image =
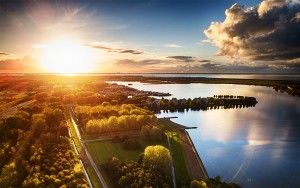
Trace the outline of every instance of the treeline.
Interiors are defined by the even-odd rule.
[[[1,145],[0,152],[0,187],[75,187],[87,187],[87,183],[78,160],[70,146],[67,126],[64,122],[64,115],[61,109],[55,108],[47,108],[43,109],[37,108],[24,108],[23,110],[18,112],[14,115],[0,122],[0,141]]]
[[[210,97],[204,98],[200,98],[202,97],[191,99],[178,99],[174,98],[170,99],[154,99],[149,98],[145,100],[144,101],[144,105],[148,107],[150,109],[157,112],[157,111],[164,110],[179,110],[186,109],[203,110],[207,110],[211,108],[221,107],[228,108],[233,108],[237,106],[244,107],[251,107],[256,105],[257,101],[255,97],[232,96],[226,96],[220,96]]]
[[[123,115],[116,117],[118,116],[110,116],[109,118],[89,120],[86,125],[85,128],[85,132],[88,134],[96,134],[111,133],[115,132],[122,131],[141,130],[139,129],[144,125],[150,124],[154,124],[158,121],[157,120],[156,116],[152,115],[138,115],[132,114],[134,115]]]
[[[149,146],[145,148],[144,153],[140,157],[140,158],[137,162],[133,161],[122,161],[114,157],[109,160],[103,167],[110,178],[114,183],[114,187],[162,187],[167,188],[172,187],[171,168],[171,157],[170,153],[168,149],[160,145],[154,146]]]
[[[141,108],[131,104],[116,105],[112,105],[109,103],[105,102],[100,105],[96,106],[77,106],[75,109],[75,113],[80,127],[88,134],[98,134],[112,132],[116,131],[137,130],[141,128],[141,126],[148,124],[152,124],[156,122],[156,118],[151,111]]]

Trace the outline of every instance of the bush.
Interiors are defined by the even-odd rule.
[[[127,139],[123,141],[122,146],[124,149],[131,150],[136,150],[141,148],[141,146],[139,142],[135,139]]]
[[[121,142],[122,141],[120,136],[117,135],[113,137],[112,142],[117,143]]]
[[[140,135],[142,139],[146,140],[155,141],[159,141],[163,139],[164,135],[163,131],[159,128],[154,126],[152,127],[146,125],[141,128]]]
[[[207,185],[205,181],[203,181],[193,180],[192,182],[191,180],[190,187],[191,188],[207,188]]]

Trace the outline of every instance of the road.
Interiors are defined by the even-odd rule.
[[[69,113],[71,120],[72,123],[76,131],[76,133],[79,139],[81,145],[91,165],[96,173],[97,176],[101,183],[103,187],[104,188],[108,188],[108,186],[105,181],[101,173],[98,169],[96,164],[91,156],[88,151],[82,139],[81,140],[81,136],[76,123],[74,119],[74,116],[70,109],[69,108]]]

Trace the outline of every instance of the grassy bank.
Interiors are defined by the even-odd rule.
[[[176,185],[179,186],[188,184],[186,185],[188,185],[191,180],[186,164],[184,153],[183,149],[181,145],[178,133],[174,132],[167,132],[167,136],[169,137],[170,145],[171,148],[170,149],[173,154],[172,156],[173,158],[175,170],[176,181]]]

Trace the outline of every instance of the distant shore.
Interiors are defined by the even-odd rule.
[[[117,81],[138,82],[156,84],[189,84],[194,83],[217,84],[229,84],[248,85],[261,86],[272,87],[274,90],[287,93],[294,96],[300,96],[300,80],[275,80],[253,79],[247,79],[225,78],[219,78],[197,77],[154,77],[134,76],[130,76],[101,76],[108,81]]]

